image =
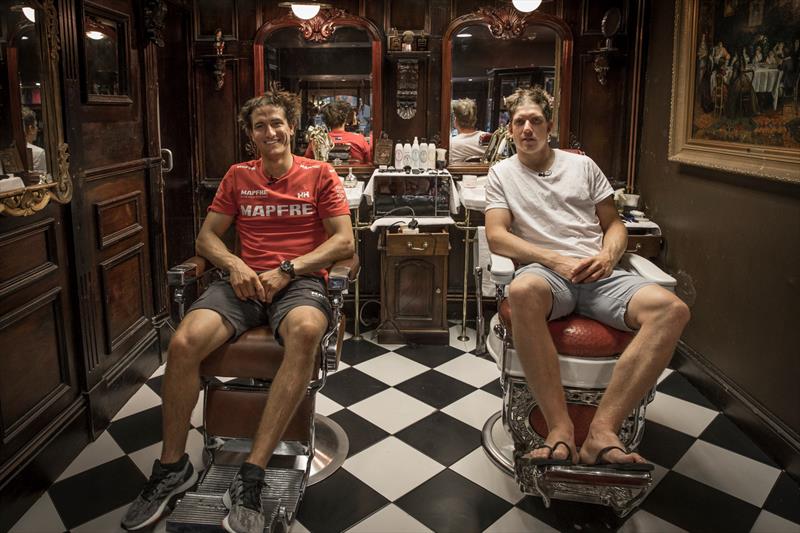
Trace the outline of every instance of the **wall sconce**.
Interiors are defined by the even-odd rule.
[[[513,6],[518,10],[524,13],[532,12],[538,8],[541,4],[543,0],[512,0]]]
[[[317,15],[321,8],[331,8],[330,4],[315,2],[282,2],[278,4],[279,7],[290,8],[295,16],[301,19],[307,20],[311,19]]]
[[[604,44],[599,49],[589,51],[590,54],[594,55],[593,66],[598,82],[601,86],[605,86],[607,82],[607,74],[610,69],[609,57],[619,50],[613,46],[613,37],[620,29],[622,21],[622,12],[615,7],[608,10],[604,15],[601,24],[601,29],[604,36],[606,38]]]

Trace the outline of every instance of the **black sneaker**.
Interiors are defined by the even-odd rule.
[[[196,483],[197,477],[192,465],[187,456],[184,456],[185,464],[180,470],[174,471],[164,468],[158,459],[154,463],[151,476],[134,502],[130,505],[121,522],[121,526],[127,530],[136,530],[147,526],[157,521],[163,513],[171,497],[187,490]]]
[[[223,503],[229,509],[229,513],[224,519],[222,524],[226,531],[233,533],[263,533],[265,524],[261,499],[261,493],[266,484],[263,479],[264,470],[246,462],[235,476],[229,488],[223,496]]]

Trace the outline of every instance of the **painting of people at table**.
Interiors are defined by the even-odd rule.
[[[700,0],[698,16],[692,133],[693,139],[732,142],[783,148],[800,148],[800,0]]]

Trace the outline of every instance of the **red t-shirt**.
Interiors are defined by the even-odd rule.
[[[230,216],[234,216],[240,243],[242,259],[249,267],[258,272],[275,268],[284,260],[292,260],[313,250],[329,238],[322,223],[322,219],[350,214],[345,192],[340,179],[331,165],[293,155],[293,164],[289,171],[275,180],[268,179],[262,171],[262,163],[260,159],[232,165],[221,182],[209,210]],[[314,274],[324,277],[324,270]]]
[[[336,144],[348,144],[350,147],[350,162],[356,162],[368,163],[371,161],[370,152],[370,147],[363,135],[358,133],[343,131],[328,132],[328,134],[331,140]],[[309,158],[313,158],[313,147],[310,143],[305,153],[305,157]]]

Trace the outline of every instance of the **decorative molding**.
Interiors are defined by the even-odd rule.
[[[47,255],[46,260],[30,269],[17,273],[12,277],[8,277],[0,282],[0,299],[5,297],[27,286],[39,281],[59,269],[57,251],[55,244],[54,228],[55,220],[51,217],[42,220],[29,226],[25,226],[20,229],[0,235],[0,254],[4,253],[1,249],[8,247],[7,253],[11,253],[20,246],[29,246],[31,238],[42,232],[45,243],[44,245]],[[8,276],[8,271],[2,274]]]
[[[415,59],[399,59],[397,62],[397,80],[396,103],[396,111],[399,117],[405,120],[409,120],[416,116],[419,78],[419,61]]]
[[[509,6],[503,6],[497,9],[487,8],[478,8],[477,14],[486,18],[491,34],[496,38],[507,40],[521,37],[527,25],[526,16],[514,8]]]
[[[333,34],[336,28],[337,20],[346,16],[346,12],[343,9],[334,8],[330,9],[322,9],[314,18],[303,21],[299,25],[301,33],[306,40],[318,43],[327,41]]]
[[[165,16],[167,12],[167,7],[163,0],[146,0],[144,7],[144,21],[146,37],[155,44],[160,47],[165,47],[163,36],[163,32],[165,27]]]

